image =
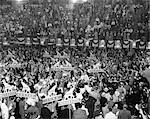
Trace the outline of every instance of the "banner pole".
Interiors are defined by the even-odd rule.
[[[71,106],[70,104],[69,107],[69,119],[71,119],[71,108],[70,110]]]
[[[7,104],[9,107],[10,104],[9,97],[7,97]]]

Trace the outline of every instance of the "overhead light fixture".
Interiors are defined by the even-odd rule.
[[[15,0],[18,2],[22,2],[22,0]]]
[[[72,0],[72,3],[75,3],[79,0]]]

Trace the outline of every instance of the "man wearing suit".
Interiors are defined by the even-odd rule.
[[[43,106],[41,109],[41,114],[40,112],[41,116],[41,119],[51,119],[51,117],[53,113],[54,112],[51,112],[48,108]]]
[[[69,109],[68,105],[64,105],[66,106],[62,106],[62,107],[58,109],[58,119],[69,119]],[[70,110],[71,112],[71,118],[72,116],[72,110]]]
[[[87,119],[86,111],[82,109],[80,108],[82,108],[82,104],[78,103],[76,104],[75,104],[77,111],[76,109],[73,113],[73,119]]]
[[[150,94],[149,92],[148,104],[148,113],[150,116]]]
[[[25,119],[25,98],[21,98],[20,102],[19,103],[19,114],[21,115],[21,119]]]
[[[120,111],[118,115],[118,119],[131,119],[131,113],[128,109],[127,111],[127,105],[125,103],[123,106],[123,110]]]

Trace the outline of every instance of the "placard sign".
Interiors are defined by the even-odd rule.
[[[44,54],[43,57],[46,58],[51,58],[51,55],[47,54]]]
[[[8,67],[17,68],[21,67],[21,64],[9,64]]]
[[[88,72],[91,73],[97,73],[101,72],[105,73],[106,72],[102,69],[89,69]]]
[[[57,95],[55,96],[54,96],[43,99],[43,104],[45,104],[55,101],[61,100],[62,99],[62,95]]]
[[[16,95],[16,91],[12,91],[10,92],[0,93],[0,98],[4,98],[12,96],[15,96]]]
[[[16,95],[18,97],[31,98],[35,99],[36,98],[36,94],[32,93],[21,92],[17,92]]]
[[[63,56],[59,55],[55,55],[54,58],[62,59],[66,59],[70,57],[65,55],[64,56],[62,55]]]
[[[56,71],[71,71],[75,69],[72,67],[52,67],[51,70]]]
[[[88,57],[89,62],[90,61],[94,60],[94,61],[98,59],[95,57]]]
[[[45,53],[44,52],[43,57],[48,58],[52,57],[51,56],[46,50]]]
[[[58,102],[58,106],[70,105],[71,104],[80,103],[81,101],[81,99],[77,98],[72,98],[74,99],[63,100]]]

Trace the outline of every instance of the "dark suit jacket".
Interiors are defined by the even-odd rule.
[[[44,119],[51,119],[51,115],[53,114],[47,107],[43,107],[42,109],[41,107],[41,118]]]
[[[74,111],[73,114],[73,119],[87,119],[86,111],[81,109],[78,109]]]
[[[43,106],[42,101],[38,101],[40,102],[37,102],[37,107],[39,110],[40,115],[41,114],[41,110]]]
[[[32,106],[28,108],[26,112],[29,116],[30,118],[31,119],[36,119],[39,115],[39,109],[37,107],[33,106]]]
[[[148,112],[150,115],[150,96],[148,99]]]
[[[90,96],[89,95],[89,99],[85,101],[87,102],[86,103],[85,107],[88,109],[89,115],[88,117],[91,118],[93,118],[93,114],[95,106],[96,99]]]
[[[20,101],[19,104],[19,114],[20,114],[22,119],[26,118],[24,117],[25,115],[25,108],[24,110],[25,105],[25,101]]]
[[[67,109],[62,110],[58,112],[58,119],[69,119],[69,109],[65,108]],[[72,115],[72,110],[71,112],[71,117]]]
[[[122,110],[119,112],[118,119],[131,119],[131,112],[127,110]]]

